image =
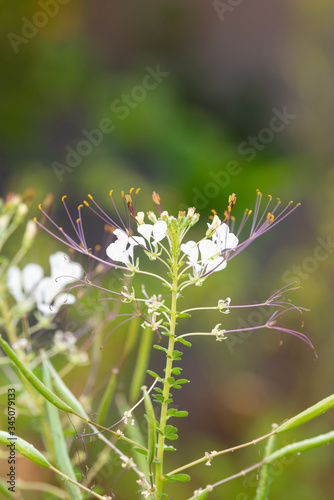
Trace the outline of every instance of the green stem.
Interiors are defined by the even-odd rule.
[[[162,403],[159,427],[160,433],[159,431],[157,458],[158,462],[156,466],[156,489],[155,496],[156,500],[160,500],[163,488],[164,479],[163,472],[164,445],[165,439],[164,431],[167,423],[167,417],[168,403],[166,402],[169,397],[169,393],[171,385],[168,381],[172,374],[173,356],[174,346],[176,341],[175,332],[177,312],[178,277],[177,276],[177,259],[175,258],[173,265],[173,283],[172,292],[171,317],[169,341],[166,357],[167,357],[166,361],[165,376],[163,386],[163,394],[164,402]]]
[[[271,481],[271,477],[272,463],[268,464],[265,464],[261,467],[260,472],[260,476],[257,488],[255,500],[265,500],[268,498],[270,485]],[[265,459],[275,450],[275,444],[276,436],[274,433],[268,440],[265,450],[265,454],[264,459]],[[278,425],[273,425],[273,431],[277,426]]]

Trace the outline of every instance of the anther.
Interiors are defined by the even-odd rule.
[[[78,211],[80,211],[80,209],[84,207],[81,203],[78,207]]]
[[[36,224],[37,221],[37,218],[35,217],[34,216],[33,220]]]
[[[42,205],[40,203],[38,206],[39,210],[42,210]]]
[[[211,208],[211,212],[215,215],[217,215],[217,214],[216,210],[212,209]]]
[[[135,192],[136,196],[138,194],[141,188],[137,188],[137,190]]]
[[[112,196],[113,190],[110,190],[109,192],[109,196]]]
[[[134,190],[133,186],[129,191],[129,194],[131,194]]]
[[[124,195],[124,191],[121,191],[121,195],[124,199],[125,193]]]
[[[76,221],[76,223],[79,223],[81,219],[79,217]]]
[[[89,203],[85,200],[82,202],[88,207],[89,207]]]
[[[66,200],[64,199],[67,198],[67,195],[63,195],[62,200],[62,201]]]
[[[93,198],[89,193],[88,196],[92,201],[93,199]]]

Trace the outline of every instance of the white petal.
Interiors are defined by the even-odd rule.
[[[238,239],[233,233],[229,233],[226,244],[226,248],[230,249],[234,249],[238,244],[239,240]]]
[[[150,239],[151,235],[153,228],[154,227],[150,224],[143,224],[139,226],[138,226],[137,230],[148,242]]]
[[[229,232],[229,228],[226,223],[224,223],[218,226],[213,236],[214,241],[218,241],[217,240],[222,243],[223,247],[226,248],[225,243],[227,239]]]
[[[22,279],[24,292],[29,295],[36,286],[38,282],[42,279],[44,274],[43,270],[41,266],[37,264],[32,263],[25,266],[22,271]]]
[[[21,271],[20,270],[17,266],[10,266],[8,270],[7,281],[7,286],[9,291],[13,296],[15,298],[16,302],[20,302],[24,300],[24,295],[22,291]]]
[[[223,257],[218,257],[216,258],[208,261],[205,272],[214,272],[219,271],[225,268],[227,264],[226,259],[225,261]]]
[[[65,293],[58,295],[55,300],[51,307],[51,309],[55,312],[57,312],[63,304],[64,305],[69,305],[75,303],[76,299],[73,295]]]
[[[112,243],[107,247],[106,252],[107,256],[112,260],[118,262],[126,263],[127,261],[127,257],[124,248],[123,243],[118,240],[116,242]]]
[[[112,233],[117,236],[117,241],[124,246],[124,250],[128,242],[129,237],[126,232],[121,229],[117,229]]]
[[[133,236],[129,238],[129,242],[130,246],[134,246],[139,245],[144,246],[146,249],[146,244],[145,239],[139,236]]]
[[[201,253],[201,257],[202,263],[206,263],[210,258],[218,254],[219,250],[214,242],[210,240],[201,240],[199,244],[199,248]]]
[[[193,264],[197,263],[198,259],[198,246],[195,241],[189,241],[186,243],[181,245],[181,249],[189,258],[190,263]]]
[[[51,277],[56,278],[61,277],[60,280],[61,286],[63,287],[70,283],[77,280],[82,276],[83,272],[79,265],[70,261],[70,257],[65,253],[60,251],[53,254],[49,258],[51,270]]]
[[[44,314],[46,307],[47,309],[54,298],[56,294],[60,291],[59,286],[55,281],[55,279],[50,277],[44,277],[38,284],[36,288],[33,293],[37,304],[37,308]]]
[[[167,229],[167,223],[164,221],[158,221],[154,224],[153,229],[153,235],[155,242],[159,242],[160,241],[165,237]]]

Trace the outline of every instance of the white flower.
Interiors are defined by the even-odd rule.
[[[157,243],[163,239],[166,235],[167,227],[167,222],[160,220],[153,224],[141,224],[137,229],[140,234],[150,243],[151,238],[153,235],[153,245],[156,250]]]
[[[49,258],[51,270],[51,277],[44,277],[38,284],[35,290],[34,295],[37,305],[38,310],[45,316],[55,314],[59,311],[60,307],[64,304],[73,304],[76,300],[73,295],[66,293],[60,293],[65,286],[74,282],[82,276],[82,271],[80,267],[70,261],[67,255],[60,251],[53,254]]]
[[[220,251],[221,252],[227,250],[231,250],[235,248],[238,244],[239,240],[234,234],[229,232],[229,228],[227,224],[223,223],[224,224],[220,224],[216,229],[213,235],[212,234],[212,239],[216,244]]]
[[[109,245],[106,250],[107,256],[112,260],[117,262],[121,262],[127,265],[133,265],[134,255],[134,246],[139,245],[146,247],[144,239],[142,237],[138,237],[128,236],[125,231],[120,229],[116,229],[113,234],[117,235],[117,240]],[[143,224],[139,228],[144,226],[147,224]]]
[[[188,264],[192,265],[194,272],[194,277],[198,278],[205,274],[219,271],[225,268],[227,264],[226,258],[220,254],[227,250],[233,250],[238,244],[238,239],[234,234],[229,232],[229,228],[225,223],[221,224],[219,219],[216,215],[217,219],[213,222],[216,228],[212,236],[212,239],[203,239],[198,243],[191,241],[181,245],[181,250],[189,257]],[[208,231],[212,232],[212,225],[208,225],[209,227]],[[200,252],[201,257],[199,260],[199,253]]]
[[[42,266],[32,263],[27,265],[21,270],[16,266],[12,266],[8,269],[7,286],[9,291],[23,310],[27,311],[36,305],[39,311],[46,316],[57,313],[62,304],[66,303],[71,304],[75,302],[75,297],[66,293],[61,294],[57,296],[51,310],[50,305],[55,296],[61,292],[64,287],[80,278],[82,274],[81,268],[75,264],[69,261],[69,257],[62,252],[57,252],[50,256],[51,277],[44,277]]]
[[[9,291],[15,299],[17,303],[19,303],[24,310],[28,310],[33,307],[35,300],[33,294],[34,289],[38,283],[43,277],[44,273],[42,267],[36,263],[27,264],[21,271],[17,266],[9,266],[7,278],[7,286]]]

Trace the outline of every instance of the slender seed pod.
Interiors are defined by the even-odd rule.
[[[143,386],[142,390],[143,390],[145,408],[148,422],[148,453],[147,458],[150,465],[155,458],[156,438],[156,424],[154,411],[152,403],[149,394],[148,394],[146,386]]]
[[[9,433],[0,430],[0,443],[5,444],[3,445],[9,446],[11,442],[13,447],[14,446],[16,451],[38,465],[45,468],[50,469],[51,465],[45,457],[31,444],[19,437],[10,435]]]
[[[293,454],[298,453],[322,446],[329,443],[334,441],[334,431],[308,439],[294,443],[288,445],[278,450],[267,457],[264,461],[266,463],[271,463],[284,457],[285,456]]]
[[[320,415],[333,407],[334,407],[334,394],[324,399],[300,413],[285,422],[277,428],[276,433],[284,432],[299,426]]]
[[[73,413],[73,410],[64,402],[44,385],[28,367],[24,365],[20,359],[5,340],[0,336],[0,344],[3,349],[8,356],[14,363],[20,371],[35,388],[46,399],[55,406],[64,411],[69,413]]]

